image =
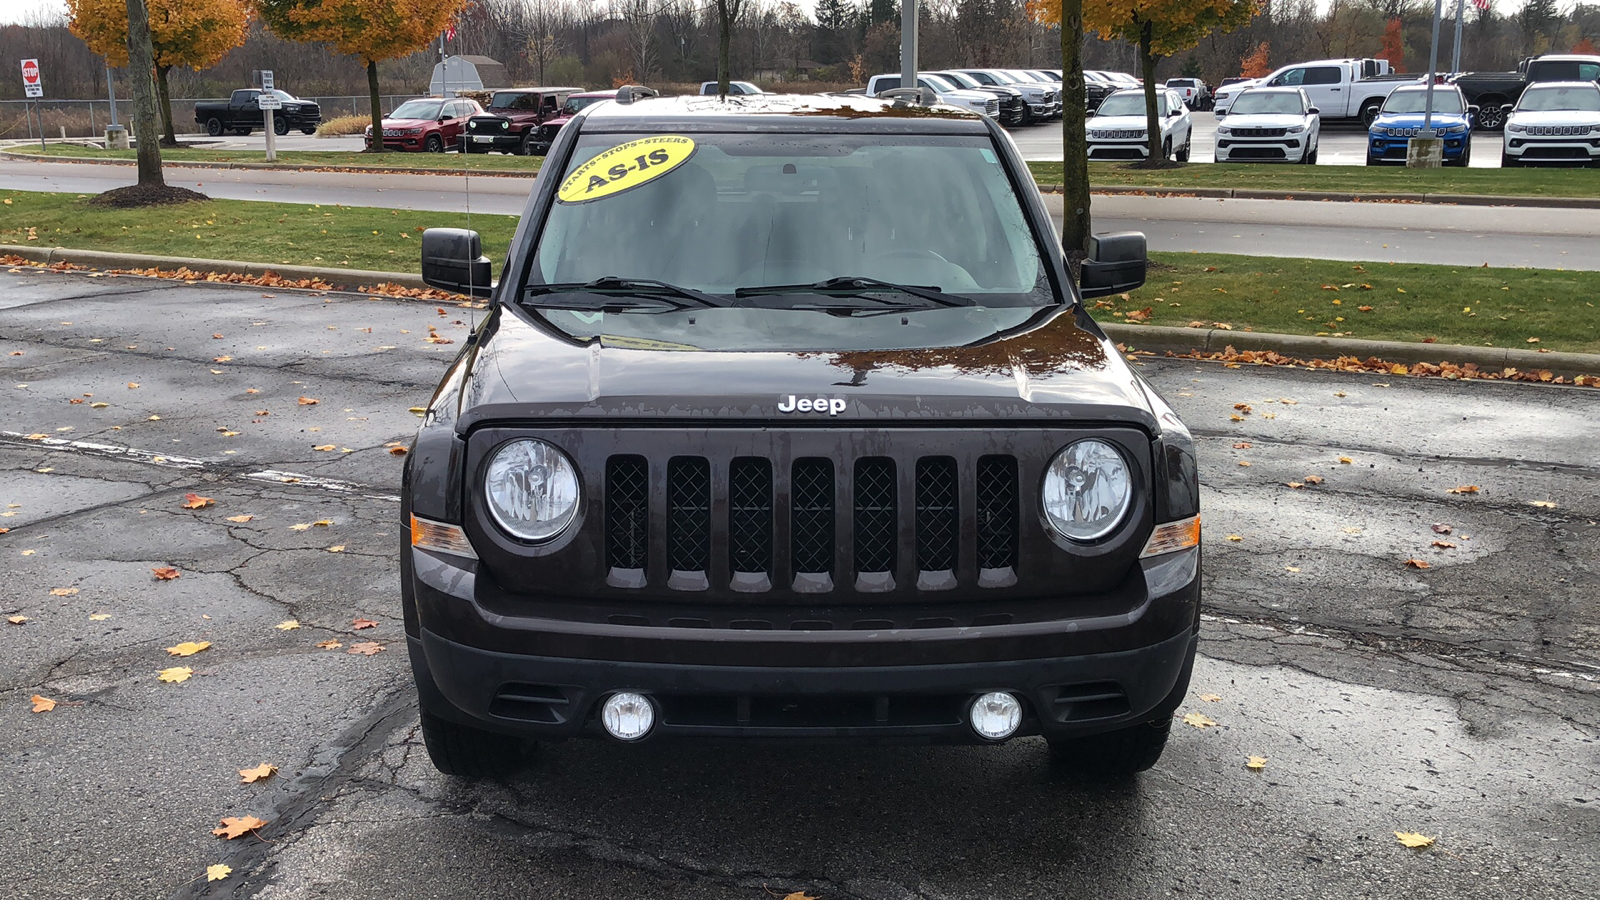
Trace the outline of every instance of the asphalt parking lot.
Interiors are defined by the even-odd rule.
[[[358,296],[13,270],[0,273],[0,467],[0,571],[8,584],[0,627],[0,893],[17,897],[682,897],[963,898],[1090,896],[1554,898],[1589,896],[1600,872],[1600,468],[1593,463],[1600,395],[1588,389],[1416,379],[1147,359],[1142,368],[1198,434],[1204,490],[1207,616],[1193,689],[1179,713],[1203,712],[1216,727],[1178,726],[1162,764],[1130,787],[1083,787],[1049,768],[1043,743],[1029,738],[997,748],[777,747],[572,743],[544,749],[518,778],[466,785],[437,775],[421,749],[402,636],[397,584],[399,444],[477,315],[470,309]],[[210,833],[222,817],[265,819],[260,832],[229,842]],[[250,785],[236,773],[265,761],[279,772]],[[1436,837],[1425,851],[1400,846],[1396,830]],[[186,640],[211,643],[184,659],[164,651]],[[157,671],[189,666],[188,680],[166,684]],[[225,881],[204,881],[212,864],[233,868]],[[49,712],[30,712],[34,694],[57,701]]]

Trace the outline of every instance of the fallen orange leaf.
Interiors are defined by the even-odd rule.
[[[220,820],[220,827],[213,830],[213,834],[231,840],[258,829],[267,824],[264,820],[251,816],[242,817],[225,817]]]
[[[1416,569],[1427,569],[1432,568],[1428,562],[1416,558],[1412,558],[1405,561],[1405,566]]]
[[[1475,485],[1465,485],[1450,489],[1447,493],[1454,494],[1475,494],[1480,492],[1479,486]]]
[[[355,630],[359,630],[368,629],[376,627],[379,623],[373,620],[358,617],[352,620],[352,625]]]
[[[173,580],[181,577],[181,573],[178,569],[171,567],[158,567],[151,570],[157,580]]]
[[[42,713],[51,711],[57,706],[57,701],[36,694],[31,699],[33,705],[31,711],[34,713]]]
[[[175,657],[189,657],[206,649],[211,645],[209,641],[185,641],[171,647],[165,648],[166,652]]]
[[[367,641],[354,643],[348,648],[347,653],[351,654],[371,656],[386,649],[378,642]]]
[[[242,783],[253,783],[267,778],[276,773],[279,769],[274,765],[264,762],[257,767],[238,770]]]
[[[206,497],[190,492],[185,494],[185,501],[181,507],[185,509],[198,509],[208,507],[214,505],[214,498]]]
[[[316,405],[320,402],[318,399],[302,396],[297,401],[299,405]]]

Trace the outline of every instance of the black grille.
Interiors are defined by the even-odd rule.
[[[770,573],[772,565],[773,517],[773,479],[771,462],[765,458],[741,457],[731,461],[729,482],[729,559],[732,572],[757,573]]]
[[[1238,137],[1258,138],[1281,137],[1286,136],[1286,129],[1282,128],[1232,128],[1231,132],[1233,136]]]
[[[831,573],[834,566],[835,530],[835,498],[834,471],[832,461],[825,458],[812,457],[797,459],[792,466],[791,485],[791,533],[793,569],[798,573]]]
[[[1259,147],[1241,146],[1229,149],[1228,156],[1232,158],[1243,159],[1286,159],[1286,153],[1282,147]]]
[[[956,568],[959,523],[958,506],[958,483],[954,458],[947,457],[925,457],[917,461],[915,486],[916,536],[916,555],[918,568],[923,572],[950,571]]]
[[[893,572],[896,564],[897,531],[895,465],[892,459],[885,457],[867,457],[857,460],[855,468],[854,543],[856,570],[860,573],[874,573]]]
[[[710,528],[710,475],[708,462],[704,458],[679,456],[670,459],[668,469],[667,501],[668,561],[670,569],[685,572],[703,572],[709,570]]]
[[[605,503],[607,562],[612,569],[642,570],[646,567],[648,538],[648,463],[641,455],[612,456],[607,462]]]
[[[1018,537],[1018,492],[1016,459],[1008,456],[985,456],[980,458],[977,471],[976,488],[978,566],[983,569],[1000,569],[1014,566],[1016,562]]]

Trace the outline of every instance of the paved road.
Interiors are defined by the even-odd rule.
[[[761,748],[573,743],[548,749],[517,779],[462,785],[436,775],[420,748],[403,649],[395,566],[399,461],[383,446],[413,433],[413,416],[456,347],[425,342],[429,325],[459,341],[472,311],[358,297],[27,272],[0,275],[2,512],[0,613],[29,620],[0,626],[0,881],[12,897],[448,898],[482,896],[765,898],[797,889],[827,898],[1214,897],[1570,898],[1591,895],[1600,871],[1600,514],[1600,395],[1593,391],[1149,361],[1143,368],[1198,433],[1208,536],[1203,654],[1183,712],[1204,712],[1219,728],[1179,727],[1161,766],[1128,789],[1081,788],[1049,771],[1042,743],[1029,738],[998,748]],[[224,842],[209,833],[222,816],[266,818],[261,837]],[[235,771],[267,761],[281,768],[268,782],[242,785]],[[1419,853],[1397,845],[1395,830],[1437,836],[1435,849]],[[182,663],[195,671],[185,684],[161,684],[155,672]],[[213,646],[181,661],[161,650],[187,639]],[[214,862],[232,866],[232,877],[208,888],[200,876]],[[361,639],[388,647],[370,658],[346,652]],[[34,693],[60,701],[49,713],[28,712]],[[189,491],[216,499],[210,508],[183,510]],[[156,582],[152,567],[178,566],[181,579]],[[1314,473],[1327,481],[1298,491],[1284,485]],[[1243,769],[1246,754],[1269,757],[1264,773]]]
[[[1361,204],[1102,196],[1093,200],[1097,230],[1145,230],[1154,250],[1218,252],[1356,260],[1587,269],[1600,269],[1600,255],[1592,253],[1593,235],[1600,234],[1600,210],[1451,207],[1410,204]],[[432,175],[383,175],[311,171],[207,170],[172,168],[166,172],[169,182],[221,198],[433,210],[520,215],[532,182],[521,178]],[[96,193],[134,180],[130,167],[0,159],[0,179],[11,189]],[[1047,202],[1060,222],[1060,199],[1047,195]],[[464,220],[442,218],[439,224],[462,225]]]

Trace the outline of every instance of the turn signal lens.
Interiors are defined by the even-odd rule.
[[[1201,517],[1197,515],[1182,520],[1158,525],[1152,533],[1140,557],[1150,557],[1199,546],[1201,533]]]
[[[475,559],[477,556],[463,529],[457,526],[425,519],[412,515],[411,520],[411,543],[413,547],[437,551]]]

